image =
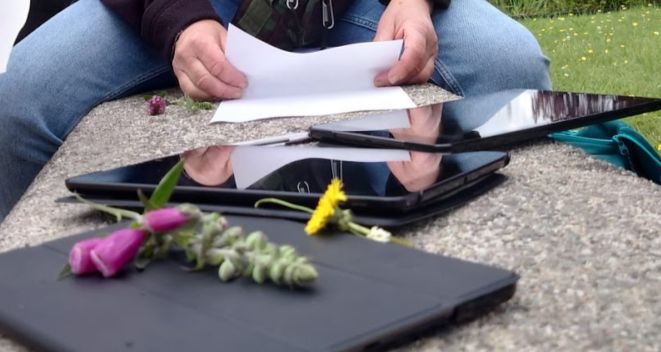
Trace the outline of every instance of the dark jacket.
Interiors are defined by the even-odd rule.
[[[173,46],[179,33],[192,23],[205,19],[211,19],[221,21],[208,0],[100,0],[107,6],[121,17],[132,27],[140,33],[141,37],[166,58],[171,59]],[[296,11],[296,18],[289,12],[282,10],[286,7],[285,0],[252,0],[258,4],[263,5],[269,1],[273,3],[274,9],[268,18],[258,18],[259,24],[252,30],[246,31],[271,44],[286,50],[300,46],[308,45],[318,40],[322,29],[321,18],[321,0],[299,0],[299,5]],[[260,16],[247,11],[247,4],[251,2],[244,0],[237,13],[237,17],[234,21],[239,23],[239,27],[246,29],[241,24],[255,21],[240,21],[247,16]],[[334,17],[339,18],[353,0],[332,0]],[[447,7],[449,0],[433,0],[435,6]],[[272,30],[273,25],[279,28],[286,28],[287,30]]]

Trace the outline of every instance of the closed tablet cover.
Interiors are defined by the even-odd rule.
[[[242,225],[246,231],[264,229],[274,242],[291,244],[314,262],[319,272],[318,280],[304,289],[294,289],[267,284],[259,285],[243,277],[227,284],[218,280],[215,270],[191,273],[182,270],[173,259],[153,263],[143,272],[139,273],[129,269],[117,279],[104,279],[96,276],[55,279],[72,245],[81,238],[106,234],[119,226],[112,227],[47,243],[38,247],[21,249],[0,255],[0,329],[33,346],[49,350],[100,351],[136,350],[145,351],[217,350],[234,351],[320,351],[363,350],[395,341],[431,324],[453,322],[461,316],[477,315],[510,298],[513,293],[518,276],[509,271],[424,252],[396,245],[379,243],[348,235],[307,237],[299,223],[262,218],[228,217],[230,224]]]

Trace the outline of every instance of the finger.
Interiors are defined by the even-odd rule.
[[[381,20],[378,25],[376,33],[372,41],[380,41],[391,40],[395,39],[395,29],[394,22],[390,20],[388,16],[383,16]],[[389,86],[390,84],[387,77],[388,71],[385,71],[380,73],[375,77],[374,81],[374,85],[378,87]]]
[[[185,161],[192,160],[202,157],[208,148],[206,147],[201,147],[203,148],[198,148],[190,150],[185,151],[182,153],[182,157]]]
[[[195,100],[213,100],[214,97],[196,87],[191,80],[185,73],[180,73],[182,74],[177,74],[177,78],[181,89],[184,94],[190,97]]]
[[[380,73],[375,77],[374,81],[374,85],[377,87],[381,87],[390,86],[390,82],[388,79],[388,71],[385,71]]]
[[[410,31],[412,33],[405,37],[404,43],[405,47],[402,55],[400,59],[388,72],[388,80],[390,84],[395,85],[407,83],[422,71],[428,58],[426,40],[424,36],[418,32],[414,31]]]
[[[226,98],[233,99],[240,98],[243,92],[243,89],[229,85],[219,79],[208,71],[201,61],[195,60],[185,67],[184,71],[193,84],[199,89],[205,92],[207,95],[218,98]]]
[[[401,161],[387,161],[386,163],[389,169],[395,178],[396,178],[401,182],[402,182],[401,177],[405,174],[404,170],[405,166],[404,165],[405,162]]]
[[[412,79],[411,79],[410,83],[424,83],[430,80],[430,79],[433,74],[435,67],[435,60],[431,57],[427,62],[422,70]]]
[[[222,50],[220,42],[215,45],[211,45],[199,49],[198,55],[199,59],[209,72],[218,79],[228,85],[239,88],[245,88],[247,85],[247,80],[244,74],[234,67],[227,59]]]
[[[395,28],[394,21],[389,18],[392,16],[383,16],[379,22],[377,28],[373,41],[380,41],[391,40],[395,39]]]

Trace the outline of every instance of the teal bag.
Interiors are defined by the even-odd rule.
[[[638,176],[647,178],[658,184],[661,184],[661,157],[645,139],[628,125],[620,121],[610,121],[603,123],[592,125],[579,130],[562,131],[550,134],[553,139],[573,145],[582,149],[588,153],[623,168],[634,171]]]

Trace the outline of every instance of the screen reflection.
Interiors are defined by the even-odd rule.
[[[546,91],[522,90],[489,95],[481,98],[470,98],[458,105],[473,104],[472,110],[483,105],[497,107],[501,105],[495,113],[480,116],[485,122],[474,129],[482,138],[546,125],[558,122],[590,116],[620,110],[643,103],[648,99],[619,96],[600,95],[581,93],[563,93]],[[463,118],[454,114],[449,118]],[[461,105],[456,111],[462,111]],[[475,111],[473,115],[480,117]]]
[[[263,176],[246,188],[251,189],[308,193],[323,193],[332,178],[337,177],[343,181],[345,190],[349,195],[394,196],[410,192],[421,191],[457,173],[456,157],[444,157],[439,153],[407,152],[410,160],[379,162],[362,162],[323,158],[306,158],[294,160],[274,169],[265,169],[259,165],[267,162],[262,158],[274,158],[273,152],[278,153],[277,158],[287,158],[288,151],[300,155],[300,147],[253,147],[222,145],[201,148],[185,152],[180,156],[184,161],[185,176],[180,180],[180,185],[232,188],[236,188],[237,181],[233,166],[239,163],[252,167]],[[369,153],[369,150],[350,148],[351,153]],[[250,148],[250,153],[235,153],[240,148]],[[427,118],[419,118],[420,123],[427,122]],[[237,160],[237,154],[244,158]]]
[[[337,128],[343,123],[315,126],[314,130],[345,131],[423,144],[437,144],[502,135],[512,132],[530,130],[551,124],[571,121],[572,125],[563,124],[559,129],[573,128],[593,123],[598,117],[602,120],[619,118],[639,113],[661,109],[661,99],[608,95],[530,90],[507,90],[499,92],[466,98],[444,104],[438,104],[407,110],[409,128],[389,128],[386,123],[379,121],[379,116],[374,116],[371,130],[353,131]],[[546,129],[539,135],[546,134]]]

